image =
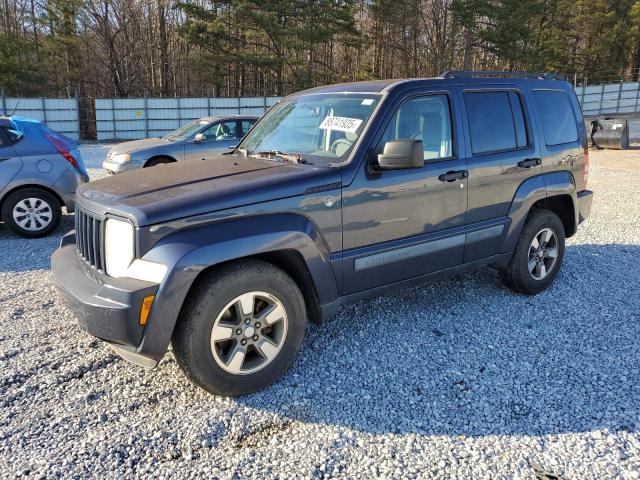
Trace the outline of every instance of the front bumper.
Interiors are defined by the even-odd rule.
[[[135,349],[141,343],[144,327],[138,323],[143,299],[150,295],[155,295],[158,289],[158,284],[130,278],[111,278],[94,269],[80,258],[75,247],[75,235],[69,234],[63,238],[60,248],[55,251],[51,258],[51,266],[55,284],[65,302],[76,317],[81,328],[92,335],[112,344],[121,355],[129,360],[135,361],[119,351],[128,351],[131,355],[135,355]]]
[[[589,218],[593,200],[593,192],[588,190],[584,190],[577,193],[578,204],[579,210],[579,217],[578,221],[581,223],[588,218]]]
[[[104,169],[110,174],[115,174],[120,173],[131,170],[137,169],[142,166],[136,162],[129,161],[124,163],[117,163],[105,160],[102,165],[103,169]]]

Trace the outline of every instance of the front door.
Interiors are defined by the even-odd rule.
[[[452,118],[456,118],[453,96],[446,92],[435,92],[404,98],[392,114],[368,161],[374,162],[388,140],[411,139],[422,140],[424,148],[424,166],[412,169],[377,171],[361,167],[352,184],[343,190],[343,294],[349,294],[437,271],[461,264],[463,259],[467,205],[466,159],[457,140],[459,136]]]
[[[215,122],[201,132],[204,136],[203,140],[197,142],[191,141],[185,144],[185,160],[200,160],[205,159],[212,154],[230,151],[230,148],[238,144],[240,135],[238,135],[239,126],[237,120],[232,120]]]

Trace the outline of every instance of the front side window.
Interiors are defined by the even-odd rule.
[[[221,141],[228,140],[236,138],[236,122],[234,119],[233,121],[219,122],[213,123],[210,127],[205,130],[201,132],[205,137],[205,141]]]
[[[194,135],[205,125],[209,124],[209,121],[203,120],[196,120],[189,123],[171,132],[163,137],[164,138],[170,141],[183,141],[188,139]]]
[[[424,158],[425,162],[441,160],[452,156],[452,141],[451,118],[448,98],[444,95],[433,95],[410,99],[404,102],[397,110],[386,128],[377,150],[382,151],[386,142],[394,140],[421,140],[423,144]]]
[[[562,91],[540,90],[534,90],[533,93],[534,100],[542,123],[546,144],[550,146],[571,143],[578,140],[578,134],[576,122],[568,95]]]
[[[293,155],[304,163],[332,164],[346,161],[355,144],[362,133],[380,98],[379,94],[329,93],[295,96],[285,99],[266,113],[242,141],[237,149],[245,149],[248,155],[261,156]]]

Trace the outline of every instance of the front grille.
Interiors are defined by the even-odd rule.
[[[80,256],[93,267],[100,271],[104,271],[103,235],[103,218],[78,208],[75,214],[76,248]]]

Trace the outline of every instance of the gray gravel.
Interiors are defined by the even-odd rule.
[[[25,240],[14,237],[0,224],[0,476],[102,478],[154,477],[197,478],[449,478],[542,478],[543,473],[570,478],[640,478],[640,176],[640,153],[592,153],[591,187],[597,192],[592,218],[569,243],[562,271],[552,289],[534,298],[516,295],[502,287],[496,272],[486,269],[345,308],[324,327],[310,327],[301,355],[281,382],[258,394],[234,400],[210,396],[187,382],[170,353],[154,371],[145,371],[116,358],[108,347],[79,330],[70,312],[56,298],[48,268],[50,256],[63,232],[73,227],[69,215],[57,234],[47,239]],[[94,146],[84,148],[91,167],[97,167],[106,147]]]

